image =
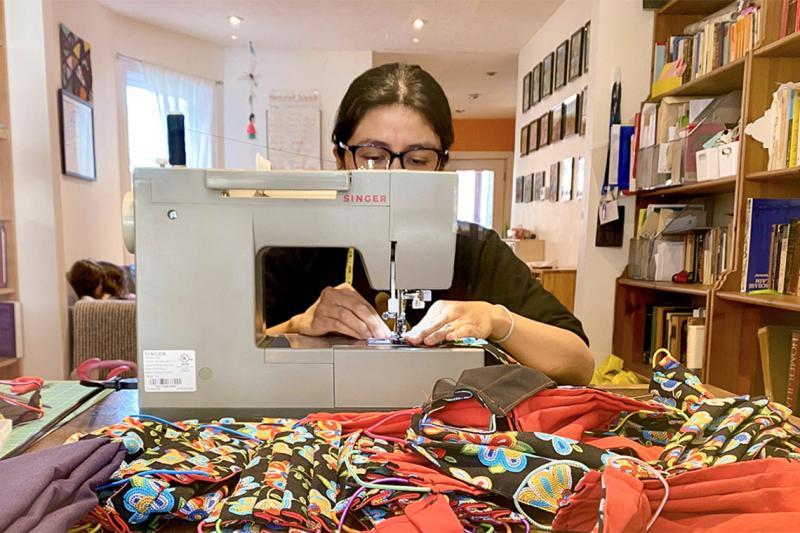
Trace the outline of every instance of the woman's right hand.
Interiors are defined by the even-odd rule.
[[[331,333],[345,335],[362,340],[370,338],[384,339],[390,336],[391,332],[372,306],[349,284],[342,284],[336,287],[328,287],[324,289],[316,302],[303,313],[291,318],[290,331],[309,336],[320,336]]]

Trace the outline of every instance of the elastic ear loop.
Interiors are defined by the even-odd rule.
[[[358,485],[365,488],[372,488],[381,490],[386,489],[397,491],[428,493],[432,492],[432,488],[426,487],[406,486],[390,485],[368,482],[361,479],[356,472],[349,460],[353,452],[352,450],[348,450],[344,455],[343,462],[349,474]],[[388,479],[403,479],[404,483],[408,481],[403,478],[385,478]]]
[[[417,413],[417,409],[410,409],[397,412],[377,422],[363,432],[364,434],[374,439],[379,439],[405,446],[408,444],[404,439],[394,437],[377,435],[372,432],[378,427],[397,417],[410,414],[412,415]]]
[[[365,492],[369,488],[366,486],[361,486],[348,500],[342,512],[337,529],[337,533],[342,533],[345,520],[350,509],[358,497]],[[382,489],[391,489],[392,485],[381,485],[382,483],[393,482],[403,482],[408,483],[408,481],[402,478],[393,477],[395,478],[382,478],[375,481],[378,487]],[[405,490],[411,487],[403,487]]]
[[[548,531],[552,531],[552,526],[539,523],[528,515],[523,509],[518,497],[522,484],[520,487],[514,494],[513,499],[517,511],[530,521],[533,525],[542,530]],[[555,460],[545,465],[549,467],[561,464],[573,467],[588,473],[590,469],[585,465],[576,461],[570,460]],[[527,526],[525,530],[529,530]],[[525,480],[526,483],[527,478]]]
[[[654,475],[652,476],[660,481],[664,488],[665,493],[660,504],[651,518],[646,527],[646,531],[649,531],[662,512],[669,498],[669,484],[660,472],[647,463],[637,458],[628,456],[618,456],[612,458],[609,462],[609,466],[613,466],[616,461],[623,460],[632,461]],[[607,505],[607,498],[603,501],[603,505]],[[605,513],[605,507],[601,510]]]
[[[134,477],[155,474],[184,475],[190,475],[212,477],[208,472],[197,470],[180,470],[158,469],[150,470],[138,472],[129,477],[104,484],[99,486],[94,489],[97,492],[101,492],[113,488],[127,484]]]

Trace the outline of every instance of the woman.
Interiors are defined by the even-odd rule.
[[[409,309],[408,322],[417,324],[405,336],[409,344],[430,346],[464,337],[486,338],[495,341],[521,363],[540,370],[562,384],[587,384],[593,372],[593,358],[580,322],[532,277],[529,270],[493,231],[461,222],[457,241],[453,284],[449,290],[433,291],[433,303],[424,315]],[[376,169],[443,170],[454,138],[449,103],[440,85],[419,66],[391,64],[370,69],[352,82],[339,108],[333,133],[334,153],[339,169],[372,168]],[[356,261],[352,284],[343,284],[346,250],[322,249],[278,253],[265,259],[265,313],[270,335],[293,333],[308,335],[342,334],[359,339],[388,337],[390,332],[375,308],[385,297],[370,287],[362,266]]]

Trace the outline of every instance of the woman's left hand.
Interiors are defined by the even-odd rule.
[[[499,306],[482,301],[454,301],[440,300],[433,304],[423,319],[406,334],[406,340],[409,344],[433,346],[446,341],[453,341],[460,338],[471,337],[484,339],[493,338],[501,338],[508,332],[511,326],[508,314]]]

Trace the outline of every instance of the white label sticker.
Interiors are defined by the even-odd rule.
[[[194,350],[144,350],[143,354],[144,370],[144,391],[149,392],[196,392],[196,354]]]

